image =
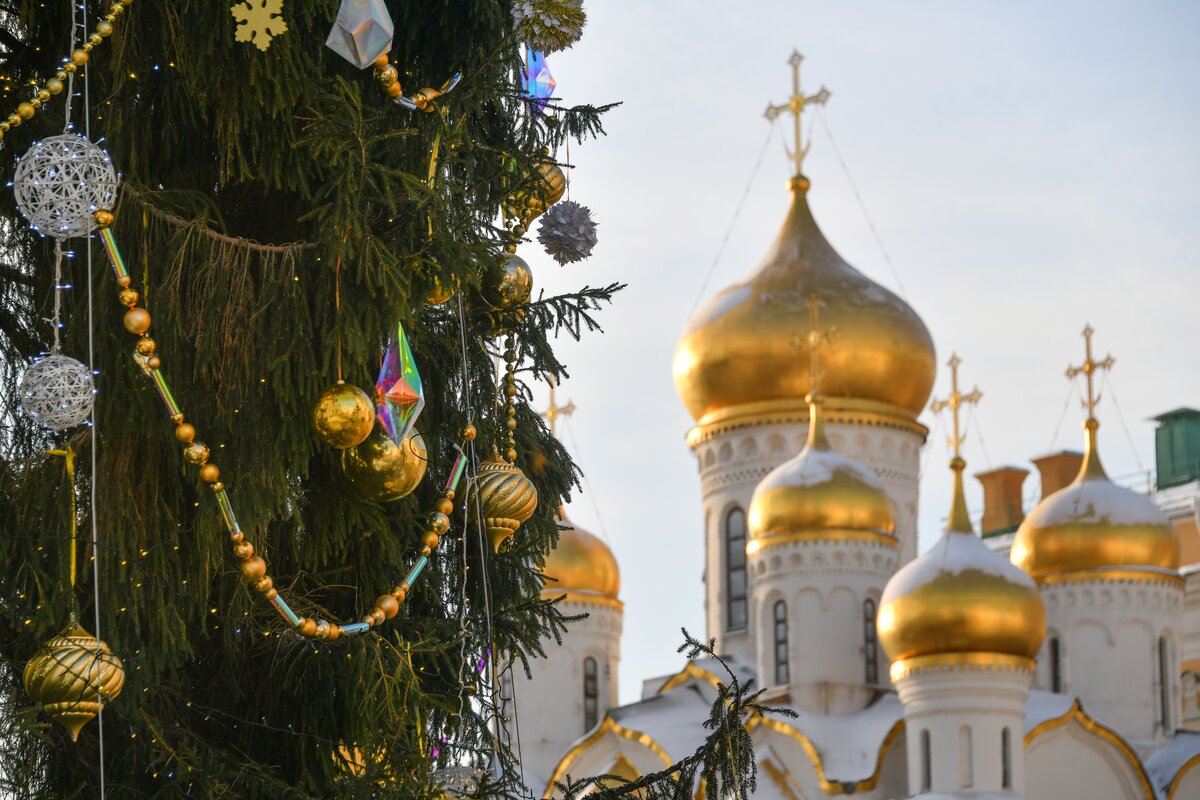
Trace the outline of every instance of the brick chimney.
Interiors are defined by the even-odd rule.
[[[976,474],[976,478],[982,485],[984,493],[984,510],[981,522],[981,532],[983,536],[1010,532],[1016,529],[1024,518],[1022,494],[1023,482],[1030,471],[1015,467],[1001,467],[996,469]]]
[[[1031,460],[1040,472],[1041,484],[1041,495],[1043,499],[1071,483],[1078,474],[1083,458],[1083,454],[1073,451],[1064,450],[1056,453]]]

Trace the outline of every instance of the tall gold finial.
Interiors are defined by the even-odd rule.
[[[973,533],[965,500],[963,481],[963,472],[967,463],[961,456],[961,446],[965,439],[965,434],[961,431],[960,410],[964,404],[976,405],[983,396],[977,386],[970,392],[965,394],[960,391],[958,377],[958,369],[962,360],[953,352],[947,364],[951,371],[951,392],[945,400],[934,399],[931,404],[931,410],[935,413],[939,413],[948,407],[951,411],[952,421],[952,434],[949,440],[953,454],[949,465],[953,473],[954,487],[951,510],[947,529],[954,532]]]
[[[1115,363],[1115,359],[1110,354],[1100,361],[1096,361],[1093,356],[1092,341],[1094,331],[1088,323],[1082,331],[1085,342],[1085,359],[1081,366],[1067,366],[1066,375],[1072,381],[1081,373],[1086,376],[1086,397],[1082,403],[1088,415],[1084,423],[1086,433],[1085,459],[1081,467],[1080,477],[1086,478],[1106,478],[1099,456],[1097,446],[1097,431],[1099,423],[1095,416],[1095,409],[1101,398],[1095,387],[1094,376],[1097,370],[1110,370]]]
[[[769,104],[765,112],[765,117],[772,122],[783,112],[788,111],[793,115],[794,129],[794,147],[789,150],[789,156],[793,159],[795,166],[795,177],[800,177],[802,173],[802,163],[812,143],[804,144],[802,139],[801,116],[807,104],[825,105],[832,94],[823,85],[817,93],[806,98],[800,87],[800,67],[804,57],[799,52],[794,50],[788,61],[793,73],[793,92],[787,103],[778,105]]]
[[[553,375],[547,375],[547,381],[549,388],[548,408],[540,414],[548,423],[551,435],[556,437],[556,423],[559,416],[570,416],[577,409],[573,402],[569,400],[565,405],[561,406],[556,405],[556,387],[557,381]]]
[[[820,314],[821,300],[814,294],[808,298],[807,304],[810,318],[810,327],[807,339],[810,353],[810,391],[807,398],[810,408],[810,422],[806,446],[811,449],[825,450],[829,448],[824,429],[823,418],[820,412],[822,397],[820,390],[821,376],[820,349],[821,345],[830,341],[836,332],[836,327],[831,327],[823,331],[820,328]]]

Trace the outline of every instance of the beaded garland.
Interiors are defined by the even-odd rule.
[[[145,360],[139,363],[153,382],[175,428],[175,438],[183,447],[184,460],[198,467],[199,478],[209,485],[221,513],[244,579],[267,600],[299,635],[314,640],[334,641],[345,635],[361,634],[396,616],[411,587],[426,566],[440,539],[449,529],[454,497],[465,470],[467,457],[462,445],[456,445],[457,456],[442,494],[428,518],[419,555],[401,582],[375,600],[373,608],[358,622],[344,625],[297,615],[275,588],[264,559],[258,555],[240,527],[216,464],[210,461],[210,448],[197,438],[198,432],[192,423],[187,422],[162,372],[156,343],[150,335],[151,317],[145,309],[138,306],[139,293],[131,288],[132,278],[125,265],[111,227],[116,218],[110,211],[101,209],[93,215],[120,289],[119,300],[127,309],[123,319],[126,330],[139,337],[135,353]],[[475,439],[476,429],[469,424],[459,432],[463,445]]]

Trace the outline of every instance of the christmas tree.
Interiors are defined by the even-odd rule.
[[[0,782],[8,796],[41,798],[110,797],[438,797],[453,783],[464,796],[521,796],[519,754],[492,693],[497,672],[538,656],[569,621],[540,596],[539,568],[557,539],[554,511],[575,485],[577,468],[526,403],[534,382],[567,374],[552,351],[555,337],[598,331],[596,313],[620,287],[586,288],[564,297],[523,296],[512,254],[534,216],[560,194],[554,156],[569,137],[581,142],[601,133],[602,107],[543,105],[522,88],[526,39],[547,34],[527,7],[497,0],[353,4],[379,12],[371,29],[333,31],[338,0],[1,2],[4,102],[2,170],[22,189],[17,156],[64,131],[103,145],[122,177],[111,208],[87,209],[92,235],[61,239],[30,229],[31,206],[2,195],[0,434],[0,658]],[[92,422],[56,433],[30,416],[29,359],[59,351],[91,367],[97,391]],[[82,681],[109,701],[75,743],[54,718],[48,677],[27,694],[29,662],[53,666],[73,646],[86,657],[58,678]],[[486,533],[496,534],[481,476],[516,469],[536,488],[536,510],[495,553]],[[751,709],[735,689],[714,724],[712,792],[753,772],[740,726]],[[629,788],[681,797],[701,772],[699,758]],[[364,429],[346,432],[345,408],[358,409],[380,380]],[[316,401],[330,388],[342,406],[311,424]],[[121,688],[93,633],[121,659]],[[86,631],[55,639],[76,621]],[[403,431],[424,397],[412,434]],[[391,47],[378,44],[391,20]]]

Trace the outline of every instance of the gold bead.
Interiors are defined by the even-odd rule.
[[[175,437],[179,443],[187,445],[193,441],[197,433],[196,428],[191,424],[186,422],[182,422],[175,428]]]
[[[385,92],[390,99],[394,99],[400,96],[403,90],[399,81],[397,81],[385,87]]]
[[[399,603],[395,597],[390,594],[385,594],[377,597],[374,604],[376,609],[382,612],[386,619],[391,619],[395,617],[399,611]]]
[[[299,634],[307,638],[312,638],[316,633],[318,625],[316,621],[311,618],[303,618],[300,622],[296,629]]]
[[[375,69],[380,70],[385,69],[389,63],[389,56],[385,53],[377,57],[372,65]]]
[[[7,116],[7,121],[10,127],[18,127],[22,122],[22,118],[15,113],[14,113]]]
[[[517,427],[517,422],[515,417],[509,417],[505,422],[505,427],[510,431],[514,431]]]
[[[83,44],[81,49],[85,52],[90,54],[90,52],[94,49],[95,45],[90,41]]]
[[[240,566],[243,576],[248,582],[255,583],[265,577],[267,566],[265,561],[260,556],[253,556],[243,560]]]
[[[132,4],[133,0],[120,0],[122,6],[128,6]]]
[[[506,449],[505,453],[505,457],[507,461],[511,463],[515,462],[517,457],[517,453],[515,449],[510,447]]]
[[[113,30],[113,26],[111,22],[107,20],[102,20],[96,24],[96,31],[100,36],[104,36],[106,37],[112,34]]]
[[[451,500],[445,497],[442,497],[437,500],[436,507],[437,511],[442,514],[447,516],[453,513],[454,508]]]
[[[273,581],[269,576],[265,576],[254,583],[254,589],[260,593],[264,593],[273,587]]]
[[[151,325],[151,316],[145,309],[138,307],[129,309],[124,316],[123,321],[125,327],[131,333],[139,335],[146,332]]]
[[[435,511],[430,516],[428,521],[431,530],[440,536],[448,530],[450,525],[450,521],[447,515],[441,512]]]
[[[330,637],[330,623],[324,620],[322,620],[317,624],[314,638],[321,640],[328,640]]]
[[[440,541],[439,535],[433,531],[428,531],[423,534],[422,543],[425,549],[429,549],[431,550],[437,547]]]
[[[51,98],[51,94],[48,90],[43,88],[38,91],[34,102],[41,104],[46,102]]]
[[[432,548],[426,546],[421,549],[421,555],[425,557],[429,557],[432,552]]]
[[[411,588],[410,584],[406,581],[402,581],[399,586],[399,592],[406,595]]]
[[[199,476],[202,481],[208,483],[216,483],[219,479],[220,471],[216,464],[210,463],[206,463],[199,469]]]
[[[35,113],[35,109],[31,103],[27,102],[21,102],[17,108],[17,114],[23,119],[27,120],[32,118]]]
[[[140,354],[146,356],[154,355],[156,348],[156,342],[151,337],[143,335],[138,341],[136,345],[136,351]]]
[[[454,490],[450,489],[446,489],[444,492],[444,497],[450,500],[453,500],[455,496]]]
[[[504,395],[508,398],[514,398],[517,392],[517,387],[511,383],[507,383],[504,387]]]
[[[57,72],[55,76],[56,79],[61,82],[67,80],[68,74],[64,68]]]
[[[119,276],[116,280],[117,284],[122,287],[127,287],[131,285],[132,280],[130,275],[127,274]]]
[[[343,449],[361,444],[371,433],[375,424],[375,407],[369,396],[355,385],[339,383],[331,386],[321,393],[310,410],[310,422],[312,430],[323,443]]]
[[[73,51],[70,56],[72,65],[79,66],[85,64],[89,61],[89,54],[87,49],[81,48]]]
[[[252,544],[243,540],[234,544],[233,551],[236,557],[243,560],[253,557],[254,551]]]
[[[230,533],[230,541],[235,544],[235,545],[244,541],[244,533],[239,530],[235,530]],[[215,484],[214,491],[217,485],[223,488],[223,484]]]
[[[392,595],[394,596],[398,603],[403,603],[406,598],[407,590],[400,588],[402,587],[397,587],[393,590]]]
[[[102,42],[103,38],[99,33],[94,33],[89,36],[89,44],[94,45],[92,46],[98,45]]]
[[[461,429],[459,436],[465,441],[471,441],[475,439],[477,433],[476,428],[472,425],[468,424]]]
[[[331,642],[335,641],[341,637],[343,630],[340,625],[330,623],[328,629],[326,640]]]
[[[207,460],[210,454],[209,447],[201,442],[195,441],[186,447],[184,451],[184,459],[190,463],[197,465],[204,464]]]
[[[115,220],[115,215],[110,210],[104,209],[97,209],[92,216],[93,222],[100,228],[107,228],[111,226]],[[121,276],[122,279],[129,279],[129,276]],[[121,285],[128,285],[129,280]],[[119,284],[121,279],[118,279]]]
[[[376,68],[375,79],[382,87],[386,88],[399,81],[397,69],[392,65],[387,65],[381,68]]]
[[[375,627],[382,625],[386,618],[384,612],[380,609],[377,608],[372,610],[369,616],[370,624]]]
[[[158,370],[161,366],[161,358],[156,355],[152,355],[147,360],[147,367],[152,370]]]
[[[70,63],[63,66],[63,72],[70,74],[76,73],[78,69],[77,65],[73,63]]]
[[[10,124],[6,121],[0,121],[0,133],[7,133],[10,129]]]
[[[211,486],[211,492],[218,493],[225,490],[225,488],[223,483],[218,481]],[[240,531],[235,534],[240,537],[242,535]]]
[[[129,288],[125,288],[119,294],[119,302],[123,305],[131,307],[135,306],[139,299],[139,293],[135,290]]]

